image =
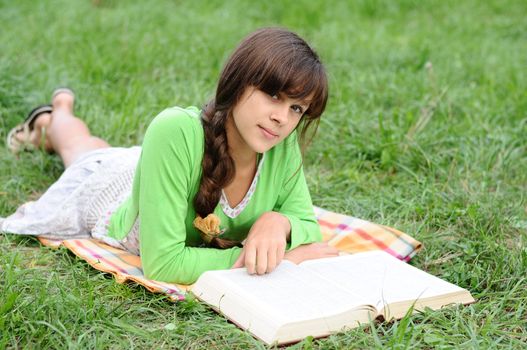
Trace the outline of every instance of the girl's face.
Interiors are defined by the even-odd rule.
[[[254,87],[246,88],[239,101],[232,110],[232,116],[227,123],[227,134],[231,151],[237,152],[241,151],[263,153],[267,151],[285,139],[296,127],[300,121],[304,113],[309,107],[309,97],[305,100],[299,100],[293,99],[282,93],[272,96]]]

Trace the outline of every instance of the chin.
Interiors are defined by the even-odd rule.
[[[251,147],[253,150],[254,151],[258,153],[264,153],[268,151],[274,147],[276,145],[274,144],[269,144],[260,143],[256,144],[252,144]]]

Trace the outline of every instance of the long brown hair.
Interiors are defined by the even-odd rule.
[[[231,182],[235,173],[235,164],[229,152],[225,125],[234,107],[248,86],[252,86],[272,95],[279,93],[284,93],[291,98],[302,99],[312,95],[309,107],[305,112],[299,125],[301,143],[305,142],[307,131],[312,128],[311,140],[316,131],[320,117],[325,108],[328,96],[328,84],[325,70],[317,54],[305,41],[293,32],[280,28],[264,28],[252,33],[241,42],[227,61],[221,73],[214,98],[204,108],[202,114],[202,122],[205,138],[204,156],[202,162],[202,175],[199,189],[194,199],[194,207],[197,214],[204,218],[215,210],[221,196],[221,190]],[[214,237],[210,244],[215,247],[224,248],[235,246],[239,243]]]

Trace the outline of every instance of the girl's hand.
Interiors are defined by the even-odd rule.
[[[331,257],[335,257],[339,255],[339,251],[332,246],[330,246],[326,243],[316,243],[301,245],[294,249],[286,253],[284,259],[288,260],[296,264],[298,264],[306,260],[322,258]]]
[[[284,257],[288,237],[289,239],[291,229],[289,221],[286,217],[276,212],[266,212],[260,216],[251,227],[241,254],[232,267],[233,268],[246,267],[249,274],[256,273],[260,275],[272,272],[280,263]]]

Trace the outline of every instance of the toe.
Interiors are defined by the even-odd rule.
[[[75,98],[72,91],[68,89],[59,89],[53,94],[52,99],[52,105],[54,109],[58,109],[65,108],[71,111],[73,110],[74,102]]]

